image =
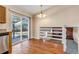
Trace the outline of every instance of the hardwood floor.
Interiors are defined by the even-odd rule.
[[[29,40],[27,40],[18,44],[13,46],[12,49],[12,54],[63,54],[64,53],[63,50],[63,45],[59,43],[56,41],[56,42],[52,40],[45,41],[45,42],[41,40],[33,39]]]

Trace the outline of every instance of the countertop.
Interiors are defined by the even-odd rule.
[[[10,35],[9,34],[9,32],[2,32],[1,34],[0,32],[0,36]]]
[[[5,29],[0,29],[0,36],[8,35],[10,33]]]

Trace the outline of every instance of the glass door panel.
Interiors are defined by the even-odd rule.
[[[29,17],[21,15],[21,14],[13,12],[11,12],[11,16],[12,26],[12,45],[15,45],[17,43],[21,42],[21,41],[29,39]]]
[[[12,43],[19,42],[20,40],[21,27],[21,21],[19,16],[12,15],[12,28],[13,26],[12,32],[13,30],[12,35]]]
[[[29,18],[27,17],[22,17],[22,40],[27,40],[29,37]]]

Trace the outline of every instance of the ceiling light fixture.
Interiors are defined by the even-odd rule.
[[[40,5],[41,11],[37,16],[40,18],[45,18],[46,16],[46,14],[44,14],[43,9],[43,5]]]

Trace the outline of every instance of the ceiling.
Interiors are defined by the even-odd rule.
[[[41,8],[40,5],[9,5],[10,8],[19,9],[25,12],[26,12],[31,15],[34,15],[40,12]],[[45,10],[52,7],[52,5],[43,5],[42,10]]]

